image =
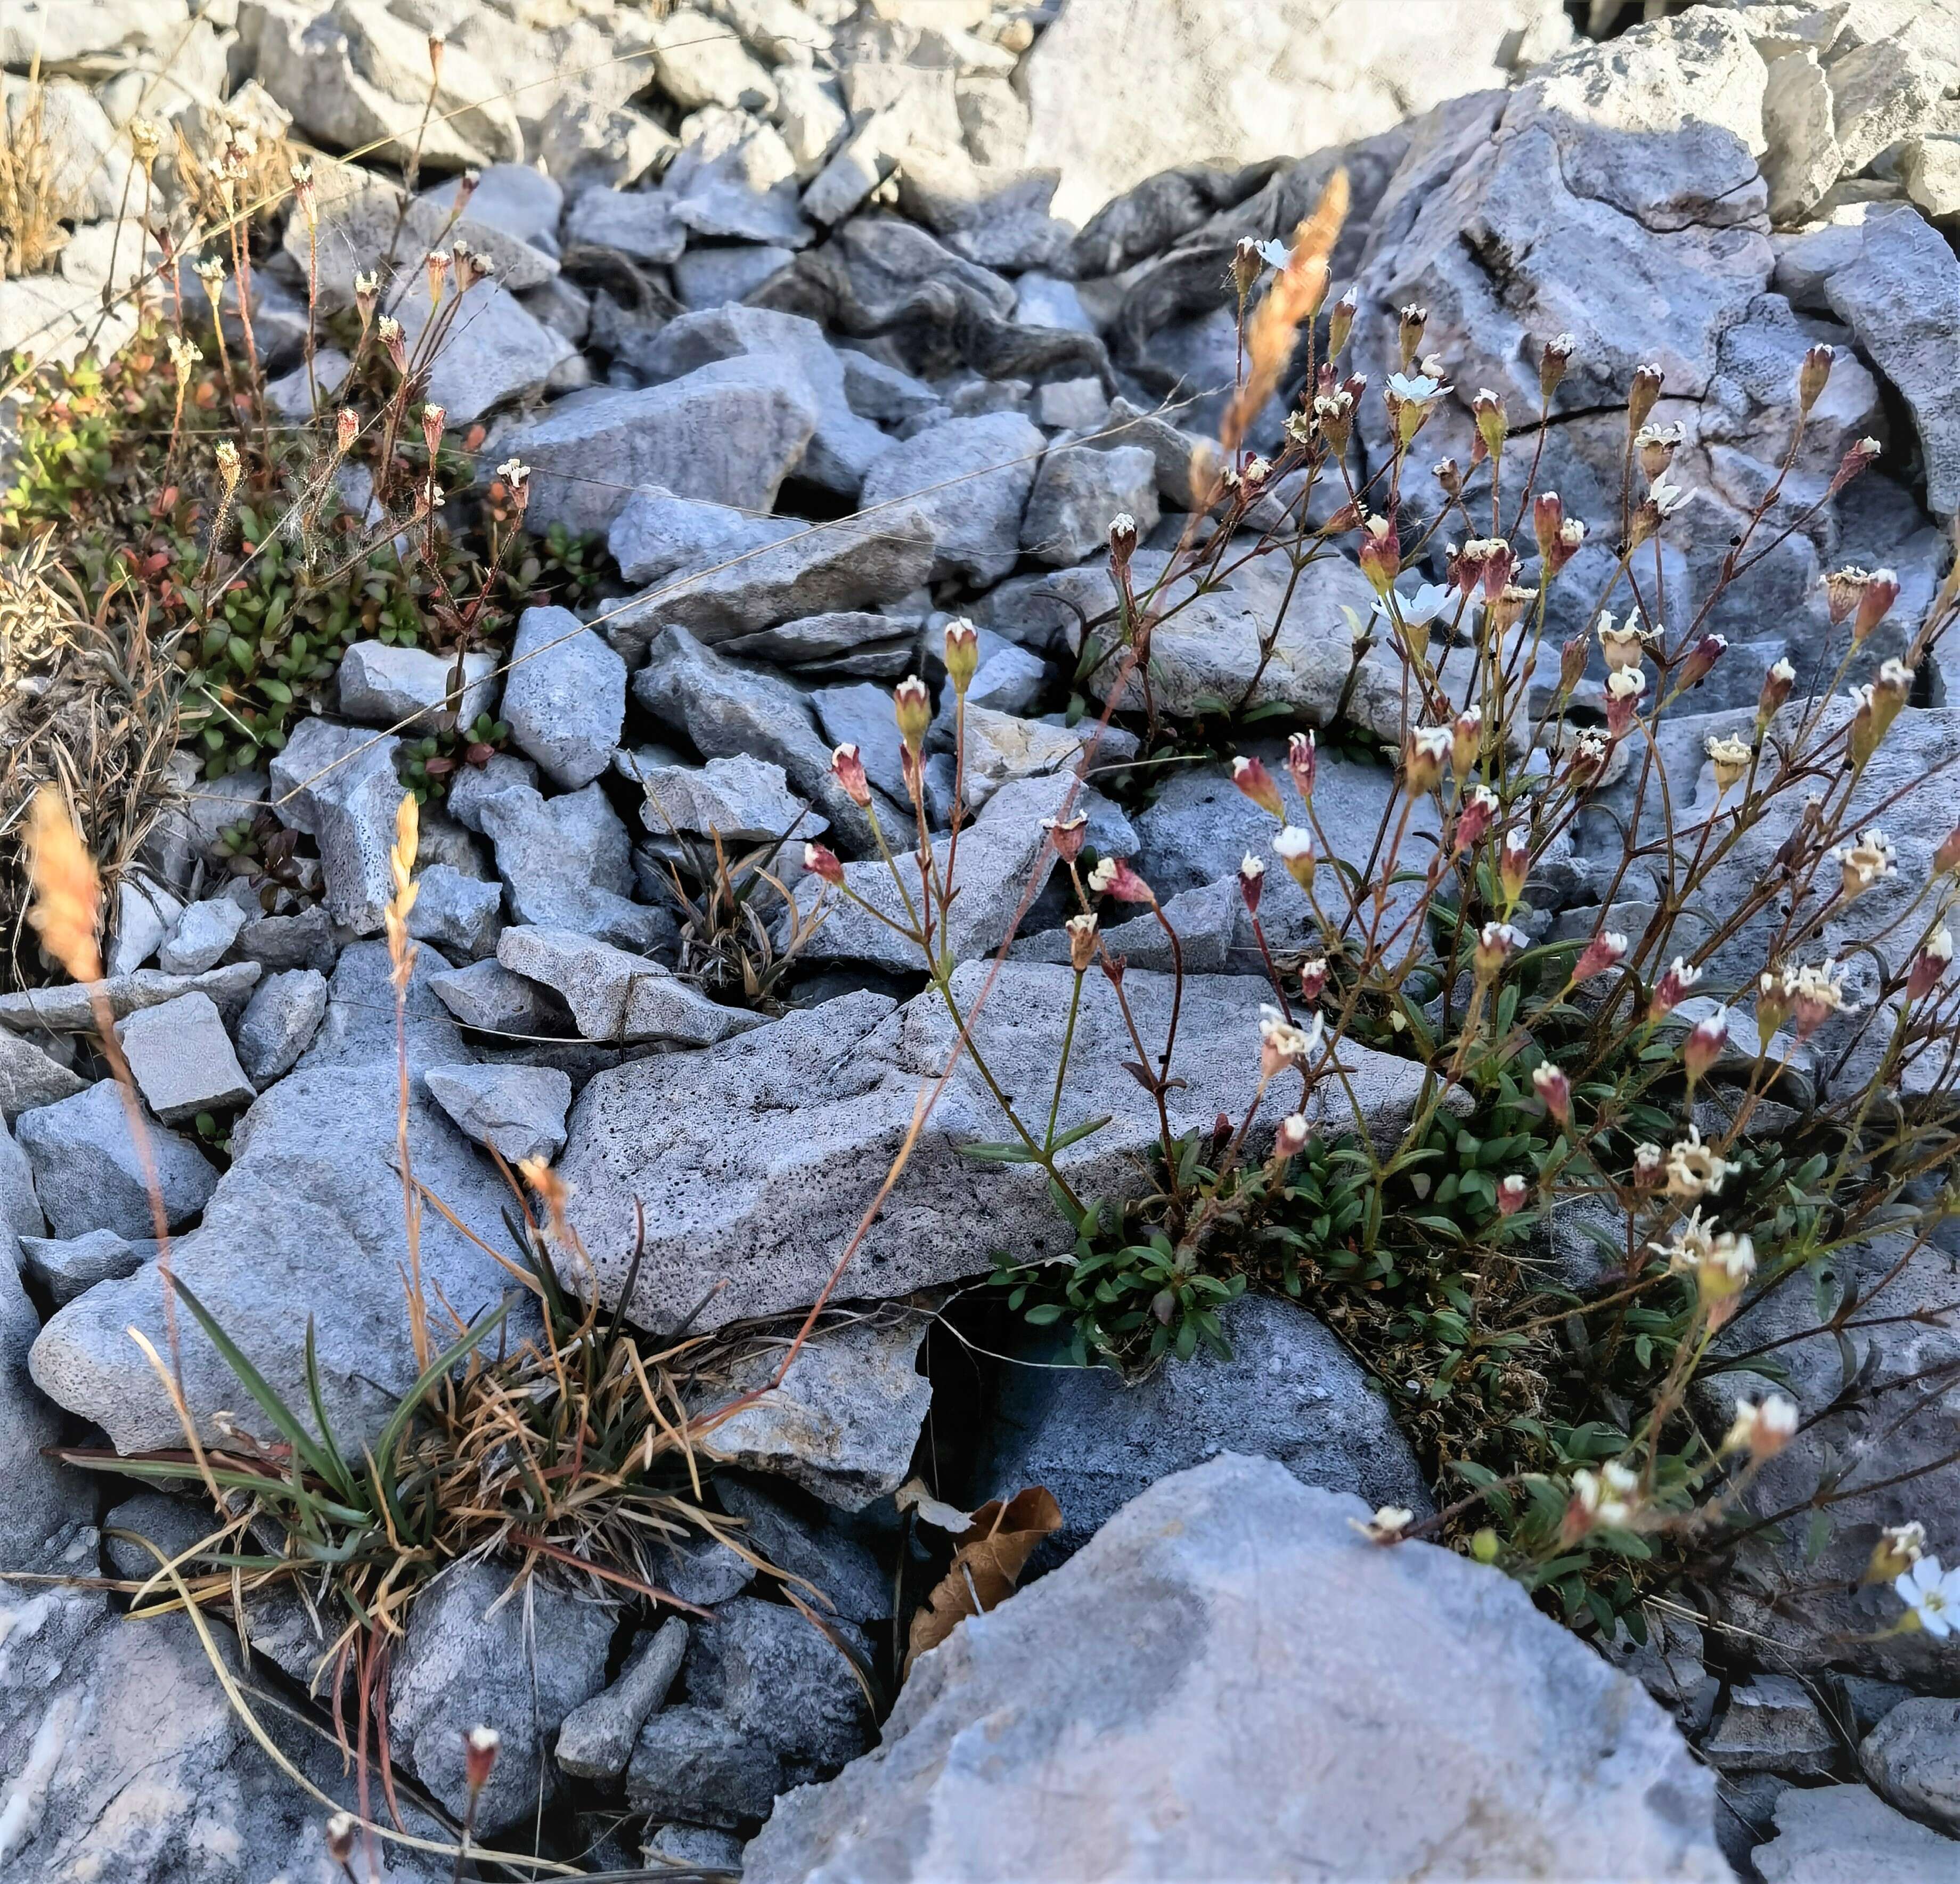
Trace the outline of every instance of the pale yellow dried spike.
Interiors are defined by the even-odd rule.
[[[1220,425],[1220,442],[1228,454],[1236,452],[1249,424],[1271,395],[1293,352],[1297,329],[1317,312],[1329,285],[1331,256],[1350,205],[1349,181],[1344,169],[1337,168],[1328,179],[1313,212],[1297,226],[1287,264],[1275,277],[1246,326],[1247,373]]]
[[[29,918],[46,950],[77,982],[88,982],[102,979],[103,969],[97,940],[101,902],[100,877],[65,800],[52,785],[43,785],[31,802],[26,833],[28,869],[34,899]]]

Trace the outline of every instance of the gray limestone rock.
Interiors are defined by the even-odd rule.
[[[128,1276],[155,1254],[156,1245],[151,1239],[135,1243],[104,1228],[64,1240],[24,1235],[20,1239],[24,1271],[59,1307],[103,1279]]]
[[[226,1110],[250,1102],[256,1090],[243,1071],[216,1006],[208,995],[192,993],[133,1014],[117,1030],[133,1077],[151,1110],[167,1124],[180,1124],[202,1112]]]
[[[546,1749],[568,1714],[601,1690],[616,1613],[610,1605],[533,1577],[503,1602],[516,1567],[479,1559],[450,1567],[419,1596],[410,1614],[406,1637],[395,1653],[390,1678],[389,1715],[396,1746],[425,1787],[460,1818],[469,1800],[463,1771],[465,1734],[478,1724],[496,1728],[502,1739],[496,1765],[477,1803],[478,1830],[492,1835],[536,1810],[541,1781],[547,1797],[554,1787]]]
[[[340,711],[348,720],[398,731],[412,728],[418,734],[434,730],[441,716],[453,713],[455,724],[467,727],[483,714],[495,714],[498,695],[497,657],[488,651],[467,651],[463,657],[462,686],[452,695],[457,680],[454,657],[375,641],[355,642],[343,652],[336,670]]]
[[[627,674],[625,661],[600,636],[563,608],[531,608],[520,617],[501,710],[516,743],[557,785],[571,791],[588,784],[605,770],[618,746],[625,713]]]
[[[1159,521],[1155,460],[1148,451],[1137,444],[1094,450],[1058,443],[1045,455],[1022,521],[1021,546],[1040,561],[1064,567],[1107,549],[1110,524],[1119,514],[1131,516],[1141,536],[1147,537]]]
[[[889,1618],[893,1601],[891,1581],[865,1545],[838,1529],[814,1526],[746,1480],[725,1472],[717,1476],[716,1490],[727,1513],[744,1522],[743,1540],[778,1570],[803,1579],[822,1593],[819,1611],[864,1626]]]
[[[20,1115],[14,1134],[33,1166],[36,1191],[54,1235],[67,1239],[107,1227],[130,1240],[151,1236],[154,1223],[142,1155],[132,1137],[123,1101],[113,1080],[104,1079],[68,1099]],[[173,1229],[205,1207],[218,1176],[192,1143],[148,1117],[144,1121],[167,1223]]]
[[[495,960],[485,959],[463,968],[431,975],[429,986],[456,1019],[467,1028],[527,1036],[555,1036],[567,1032],[567,1018],[562,1004],[539,985],[510,972]]]
[[[256,988],[237,1025],[237,1048],[241,1067],[257,1085],[264,1086],[288,1071],[310,1044],[328,1010],[329,988],[326,975],[313,968],[298,968],[269,975]]]
[[[1247,1294],[1222,1312],[1229,1360],[1201,1348],[1187,1360],[1169,1359],[1134,1386],[1107,1368],[1069,1368],[1052,1341],[1024,1341],[1007,1367],[977,1465],[971,1503],[1009,1498],[1025,1486],[1045,1485],[1061,1507],[1064,1526],[1044,1561],[1074,1554],[1123,1506],[1166,1475],[1186,1470],[1223,1453],[1272,1457],[1304,1484],[1358,1495],[1372,1508],[1392,1504],[1426,1516],[1433,1507],[1414,1454],[1395,1424],[1388,1397],[1319,1319],[1290,1300]]]
[[[781,1362],[781,1352],[768,1347],[737,1367],[727,1383],[730,1397],[765,1387],[760,1398],[715,1427],[702,1443],[711,1457],[749,1469],[775,1472],[838,1508],[854,1511],[897,1488],[906,1477],[931,1396],[930,1385],[916,1370],[915,1361],[926,1326],[922,1319],[902,1315],[896,1319],[848,1322],[813,1334],[799,1351],[779,1386],[768,1386]]]
[[[1960,1835],[1960,1700],[1915,1695],[1901,1701],[1889,1711],[1859,1746],[1859,1764],[1869,1783],[1894,1805],[1952,1835]]]
[[[865,476],[860,508],[870,511],[906,500],[924,518],[935,545],[931,574],[935,580],[957,574],[981,586],[996,581],[1011,571],[1019,552],[1023,518],[1045,441],[1038,428],[1017,412],[998,412],[979,417],[952,419],[915,434],[878,458]]]
[[[52,1103],[81,1091],[87,1083],[30,1040],[0,1026],[0,1118],[10,1125],[22,1112]]]
[[[39,1027],[55,1033],[92,1033],[95,1026],[95,997],[107,1003],[112,1021],[195,991],[209,995],[228,1021],[241,1010],[262,973],[256,961],[228,963],[195,975],[178,975],[145,968],[94,985],[68,984],[0,995],[0,1026],[29,1033]],[[34,1078],[46,1078],[33,1068]]]
[[[393,889],[388,855],[395,839],[396,813],[404,793],[393,769],[399,738],[313,717],[300,721],[269,766],[273,807],[282,822],[314,838],[320,849],[326,884],[325,905],[334,919],[364,935],[378,932]]]
[[[513,1167],[534,1157],[550,1163],[564,1144],[565,1115],[571,1102],[571,1081],[563,1071],[542,1066],[461,1065],[428,1068],[422,1077],[431,1095],[469,1138],[497,1151]]]
[[[184,909],[158,950],[158,965],[166,973],[195,975],[215,966],[232,946],[248,917],[244,908],[230,897],[221,896],[194,902]]]
[[[1809,1694],[1801,1684],[1789,1676],[1763,1674],[1732,1688],[1726,1709],[1702,1746],[1706,1757],[1720,1770],[1739,1772],[1774,1771],[1793,1778],[1825,1777],[1835,1763],[1838,1740]]]
[[[1642,1876],[1717,1882],[1729,1874],[1710,1832],[1713,1787],[1671,1723],[1634,1684],[1533,1608],[1524,1590],[1500,1573],[1424,1543],[1383,1549],[1356,1534],[1360,1501],[1301,1485],[1278,1462],[1228,1455],[1161,1480],[1115,1516],[1073,1560],[983,1618],[967,1620],[915,1668],[874,1752],[829,1784],[786,1796],[743,1857],[749,1884],[787,1884],[824,1866],[863,1880],[1099,1873],[1134,1877]],[[969,1761],[955,1747],[978,1743],[985,1757]],[[1060,1816],[1039,1802],[1067,1798]]]
[[[1777,1836],[1748,1854],[1766,1884],[1863,1884],[1876,1876],[1930,1884],[1951,1876],[1960,1858],[1960,1844],[1903,1816],[1863,1785],[1853,1784],[1786,1790],[1777,1800],[1774,1812]]]
[[[641,1729],[650,1714],[661,1704],[679,1668],[687,1649],[689,1628],[684,1618],[673,1615],[643,1640],[612,1684],[571,1711],[561,1727],[554,1754],[558,1765],[565,1772],[582,1778],[616,1779],[625,1768]]]
[[[633,1241],[634,1196],[644,1202],[649,1233],[631,1310],[644,1326],[667,1326],[695,1309],[708,1283],[727,1278],[698,1325],[781,1312],[814,1300],[910,1127],[920,1084],[943,1070],[956,1035],[936,994],[896,1008],[887,997],[861,992],[797,1012],[723,1048],[638,1061],[596,1075],[575,1103],[560,1170],[573,1189],[571,1212],[610,1300],[622,1286]],[[960,1155],[959,1144],[1006,1137],[1007,1124],[963,1055],[892,1193],[838,1286],[841,1297],[889,1297],[988,1269],[1003,1248],[1031,1259],[1072,1244],[1038,1169],[982,1164]],[[1060,1158],[1063,1175],[1085,1195],[1123,1196],[1144,1180],[1143,1156],[1159,1130],[1155,1107],[1119,1066],[1134,1052],[1112,998],[1093,978],[1086,985],[1060,1111],[1063,1128],[1095,1111],[1112,1120]],[[1208,1128],[1220,1110],[1242,1112],[1256,1075],[1258,1008],[1270,991],[1252,976],[1195,976],[1187,982],[1174,1074],[1189,1081],[1168,1097],[1173,1132]],[[1073,978],[1066,967],[1008,962],[969,1026],[1004,1091],[1047,1091],[1052,1085]],[[1346,1093],[1316,1093],[1312,1112],[1330,1129],[1366,1129],[1379,1141],[1399,1130],[1421,1079],[1420,1067],[1351,1045],[1342,1055],[1358,1112],[1350,1112]],[[1171,978],[1131,969],[1125,990],[1144,1039],[1160,1039],[1169,1016]],[[992,964],[975,961],[952,975],[953,997],[969,1015]],[[1251,1136],[1258,1144],[1292,1100],[1274,1093]]]
[[[519,925],[504,930],[498,941],[499,965],[551,989],[564,1001],[585,1039],[628,1043],[655,1041],[691,1046],[709,1045],[765,1025],[765,1017],[749,1010],[721,1006],[661,964],[581,934],[542,926]]]
[[[483,800],[478,813],[483,834],[492,842],[508,915],[516,923],[572,930],[630,947],[647,948],[674,932],[672,916],[630,899],[633,880],[629,834],[596,781],[581,790],[547,799],[529,787],[514,786]]]
[[[409,934],[415,940],[432,943],[450,956],[469,962],[493,954],[502,921],[503,893],[498,883],[464,875],[447,864],[432,864],[416,873],[417,896],[409,915]]]

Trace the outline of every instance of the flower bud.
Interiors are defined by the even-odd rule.
[[[943,632],[944,664],[958,695],[964,697],[978,665],[978,632],[970,622],[962,619],[950,622]]]
[[[1664,1179],[1665,1154],[1661,1147],[1653,1143],[1643,1143],[1635,1148],[1631,1179],[1636,1191],[1650,1192],[1658,1189]]]
[[[1780,658],[1766,672],[1760,689],[1757,711],[1757,727],[1758,736],[1790,697],[1796,676],[1795,669],[1787,658]]]
[[[1495,392],[1481,388],[1473,399],[1471,408],[1480,441],[1492,459],[1500,457],[1508,434],[1508,421],[1502,399]]]
[[[1682,1047],[1682,1058],[1690,1089],[1715,1065],[1729,1039],[1729,1026],[1726,1009],[1719,1010],[1698,1020],[1690,1031]]]
[[[1545,561],[1548,577],[1559,574],[1583,545],[1587,528],[1581,519],[1568,517],[1561,524],[1555,540]]]
[[[804,845],[803,861],[806,870],[827,883],[842,887],[845,883],[843,865],[834,852],[820,842],[810,842]]]
[[[1782,1451],[1795,1434],[1800,1419],[1796,1403],[1781,1394],[1771,1393],[1759,1405],[1740,1398],[1735,1401],[1735,1418],[1720,1447],[1723,1453],[1746,1452],[1753,1462],[1763,1462]]]
[[[1314,735],[1311,729],[1292,734],[1289,740],[1287,765],[1303,803],[1311,804],[1316,769],[1316,749]]]
[[[1560,693],[1569,694],[1583,676],[1589,652],[1589,638],[1583,632],[1569,638],[1562,645],[1561,653]]]
[[[1446,457],[1431,466],[1431,473],[1446,495],[1453,500],[1460,495],[1463,485],[1462,475],[1455,457]]]
[[[1916,1521],[1882,1529],[1863,1578],[1866,1583],[1891,1583],[1911,1570],[1924,1554],[1927,1536],[1923,1526]]]
[[[1643,669],[1637,667],[1618,670],[1608,674],[1606,685],[1608,734],[1616,740],[1624,736],[1631,729],[1647,691],[1647,680]]]
[[[832,754],[832,771],[841,787],[854,802],[861,807],[868,807],[871,800],[870,789],[858,746],[848,743],[838,746]]]
[[[1524,893],[1531,860],[1530,846],[1526,835],[1522,829],[1514,829],[1507,832],[1500,856],[1499,870],[1500,883],[1507,910],[1514,906]]]
[[[1790,975],[1772,969],[1764,972],[1758,978],[1756,991],[1755,1010],[1759,1044],[1767,1052],[1771,1040],[1789,1018],[1793,1006],[1793,983]]]
[[[1854,708],[1850,736],[1850,751],[1854,765],[1862,768],[1876,753],[1904,702],[1893,688],[1879,688],[1875,683],[1854,687],[1849,691]]]
[[[1260,1072],[1262,1080],[1269,1080],[1287,1068],[1302,1066],[1322,1039],[1325,1025],[1320,1016],[1316,1014],[1309,1028],[1303,1030],[1284,1019],[1278,1011],[1268,1007],[1263,1010],[1260,1027],[1261,1044]]]
[[[1236,295],[1242,302],[1259,280],[1265,266],[1258,241],[1250,236],[1239,238],[1229,266],[1229,273]]]
[[[1497,974],[1510,956],[1526,939],[1521,932],[1507,922],[1493,921],[1484,924],[1478,933],[1473,951],[1473,963],[1477,979],[1487,981]]]
[[[1824,578],[1828,616],[1833,626],[1841,625],[1858,606],[1872,579],[1871,573],[1857,565],[1848,565],[1828,573]]]
[[[1567,1075],[1557,1066],[1547,1060],[1534,1068],[1531,1075],[1533,1088],[1545,1107],[1548,1115],[1560,1125],[1569,1125],[1572,1119],[1570,1085]]]
[[[1459,715],[1452,727],[1451,772],[1459,785],[1465,781],[1475,766],[1481,753],[1482,740],[1482,714],[1481,709],[1472,706]]]
[[[439,453],[446,416],[445,409],[440,405],[425,404],[421,414],[421,428],[426,449],[432,460]]]
[[[1511,1173],[1501,1179],[1497,1185],[1497,1203],[1500,1216],[1507,1218],[1516,1214],[1528,1201],[1530,1193],[1530,1182],[1520,1174]]]
[[[1862,644],[1883,621],[1898,598],[1901,584],[1895,572],[1887,568],[1873,572],[1858,602],[1852,622],[1852,638],[1854,644]]]
[[[1927,940],[1915,957],[1908,973],[1907,985],[1908,998],[1915,1001],[1921,999],[1939,986],[1951,964],[1955,946],[1950,931],[1943,924]]]
[[[895,719],[905,744],[915,752],[920,749],[931,721],[931,702],[924,681],[916,676],[908,676],[894,690]]]
[[[329,1856],[345,1869],[351,1865],[358,1838],[359,1823],[353,1814],[343,1810],[334,1812],[327,1820],[325,1828],[325,1841]]]
[[[1316,865],[1312,838],[1307,830],[1288,824],[1274,838],[1272,848],[1303,892],[1312,892]]]
[[[1578,957],[1572,972],[1572,982],[1576,985],[1612,969],[1624,958],[1628,947],[1628,937],[1623,933],[1602,931],[1590,938]]]
[[[1237,880],[1242,898],[1249,914],[1256,917],[1263,890],[1266,867],[1262,861],[1249,851],[1243,855],[1238,872]]]
[[[336,441],[338,454],[343,457],[350,450],[358,436],[359,425],[358,415],[352,409],[342,408],[338,413],[336,420]]]
[[[1459,855],[1481,842],[1492,825],[1499,807],[1499,799],[1488,787],[1478,786],[1463,798],[1457,810],[1452,854]]]
[[[1650,998],[1648,1019],[1657,1021],[1677,1006],[1701,979],[1701,970],[1677,955],[1656,983]]]
[[[464,1736],[466,1784],[473,1796],[480,1792],[488,1782],[496,1763],[501,1745],[501,1736],[495,1727],[481,1724],[468,1730]]]
[[[1328,976],[1328,964],[1324,955],[1303,959],[1299,972],[1301,995],[1304,1002],[1309,1005],[1318,1001],[1325,988]]]
[[[1807,350],[1799,369],[1798,388],[1800,409],[1808,415],[1828,384],[1834,364],[1834,350],[1829,344],[1815,343]]]
[[[1682,428],[1678,425],[1663,426],[1646,425],[1641,428],[1635,440],[1635,450],[1643,476],[1651,482],[1662,477],[1672,463],[1683,438]]]
[[[1122,860],[1106,857],[1099,861],[1088,877],[1088,888],[1094,893],[1110,896],[1120,901],[1153,904],[1156,899],[1147,884]]]
[[[1274,1149],[1276,1157],[1283,1160],[1296,1156],[1305,1146],[1309,1136],[1307,1122],[1303,1114],[1293,1113],[1283,1119],[1276,1130]]]
[[[1701,683],[1726,651],[1729,644],[1723,635],[1713,632],[1703,635],[1690,650],[1680,670],[1678,684],[1684,690]]]
[[[353,278],[353,292],[361,325],[364,329],[373,315],[377,298],[378,278],[373,271],[356,272]]]
[[[1371,515],[1365,520],[1358,551],[1359,567],[1379,596],[1388,595],[1400,570],[1399,544],[1393,520]]]
[[[1048,819],[1042,820],[1042,827],[1046,832],[1056,852],[1064,863],[1073,864],[1079,857],[1085,841],[1087,819],[1087,813],[1077,813],[1065,819]]]
[[[1284,807],[1279,791],[1269,772],[1258,758],[1240,755],[1233,759],[1232,767],[1233,782],[1239,791],[1273,817],[1284,821]]]
[[[1118,568],[1128,565],[1139,541],[1137,520],[1128,512],[1120,513],[1110,521],[1108,534],[1112,561]]]
[[[1575,336],[1568,333],[1561,333],[1547,342],[1542,354],[1539,372],[1542,398],[1548,402],[1565,375],[1577,344]]]
[[[1453,734],[1449,727],[1417,727],[1411,730],[1406,740],[1403,757],[1405,788],[1414,797],[1436,790],[1454,744]]]
[[[1960,826],[1957,826],[1935,849],[1932,861],[1933,873],[1940,874],[1960,874]]]
[[[1871,465],[1880,454],[1880,447],[1876,438],[1862,438],[1845,450],[1826,492],[1827,496],[1834,496]]]
[[[1427,310],[1417,304],[1404,305],[1398,311],[1398,338],[1402,368],[1405,371],[1416,361],[1427,319]]]
[[[445,43],[444,37],[439,34],[430,33],[427,40],[427,49],[432,82],[439,84]]]
[[[1541,557],[1549,563],[1564,517],[1562,500],[1557,492],[1548,490],[1538,494],[1532,507],[1534,533]]]
[[[1358,309],[1358,290],[1351,285],[1334,304],[1330,311],[1327,355],[1329,361],[1338,358],[1347,345]]]
[[[407,366],[407,350],[405,334],[399,322],[390,316],[381,315],[377,323],[377,335],[390,361],[398,373],[406,373]]]
[[[425,264],[428,294],[432,308],[440,302],[451,264],[451,258],[446,251],[431,250],[425,256]]]
[[[1086,912],[1069,918],[1064,925],[1068,934],[1071,968],[1079,975],[1086,972],[1095,959],[1098,934],[1098,918],[1093,913]]]
[[[1630,431],[1636,434],[1644,427],[1662,390],[1665,375],[1658,364],[1644,364],[1637,366],[1632,377],[1628,399],[1628,422]]]

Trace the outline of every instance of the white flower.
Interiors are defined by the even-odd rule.
[[[1389,397],[1395,401],[1419,406],[1428,406],[1452,389],[1423,371],[1412,375],[1398,372],[1389,375],[1386,388]]]
[[[1895,1580],[1893,1588],[1920,1628],[1930,1634],[1943,1640],[1952,1634],[1960,1615],[1960,1567],[1943,1573],[1938,1557],[1923,1555]]]
[[[1608,674],[1606,683],[1606,691],[1609,698],[1614,699],[1637,699],[1646,692],[1648,683],[1643,668],[1635,667],[1615,668]]]
[[[1747,1451],[1757,1460],[1766,1459],[1780,1452],[1795,1435],[1799,1420],[1799,1411],[1795,1402],[1781,1394],[1770,1393],[1758,1404],[1739,1397],[1735,1402],[1735,1418],[1723,1441],[1723,1450],[1729,1452]]]
[[[1692,492],[1671,482],[1668,476],[1665,473],[1651,481],[1648,496],[1663,518],[1670,516],[1690,501]]]
[[[1287,266],[1290,258],[1290,250],[1278,239],[1255,244],[1255,251],[1262,262],[1275,270],[1282,270]]]
[[[1365,1522],[1351,1519],[1348,1520],[1352,1527],[1371,1542],[1384,1545],[1398,1542],[1414,1520],[1414,1513],[1410,1508],[1386,1505],[1378,1508],[1371,1519]]]
[[[1712,1147],[1703,1144],[1698,1128],[1691,1125],[1687,1139],[1676,1142],[1669,1150],[1665,1169],[1668,1195],[1692,1202],[1703,1195],[1719,1195],[1728,1176],[1741,1170],[1741,1165],[1723,1160]],[[1754,1268],[1753,1250],[1748,1251],[1748,1267]],[[1739,1239],[1740,1246],[1748,1246],[1748,1238]]]
[[[1572,1473],[1573,1493],[1583,1512],[1596,1523],[1608,1527],[1624,1525],[1634,1513],[1639,1481],[1637,1473],[1617,1462],[1607,1462],[1597,1474],[1582,1467]]]
[[[1255,880],[1263,877],[1267,867],[1262,861],[1249,851],[1243,855],[1239,869],[1241,876],[1249,880]]]
[[[530,474],[530,468],[514,457],[504,461],[496,467],[496,476],[508,485],[513,487],[520,486],[526,482]]]
[[[1402,622],[1411,626],[1427,627],[1447,607],[1451,591],[1440,585],[1424,582],[1411,595],[1397,590],[1394,594],[1394,602]],[[1373,613],[1385,620],[1394,620],[1387,597],[1376,598]]]

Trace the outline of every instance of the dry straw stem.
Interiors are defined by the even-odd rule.
[[[45,132],[45,89],[37,75],[30,80],[27,90],[11,110],[0,107],[0,277],[25,275],[41,270],[65,245],[68,237],[62,224],[75,208],[73,192],[60,189],[56,153]]]
[[[1330,281],[1331,258],[1350,205],[1350,186],[1345,168],[1337,168],[1329,177],[1312,212],[1297,225],[1287,263],[1274,278],[1247,325],[1246,334],[1246,368],[1244,380],[1221,422],[1220,442],[1228,457],[1237,450],[1251,423],[1274,393],[1291,358],[1300,327],[1312,319],[1325,298]]]

